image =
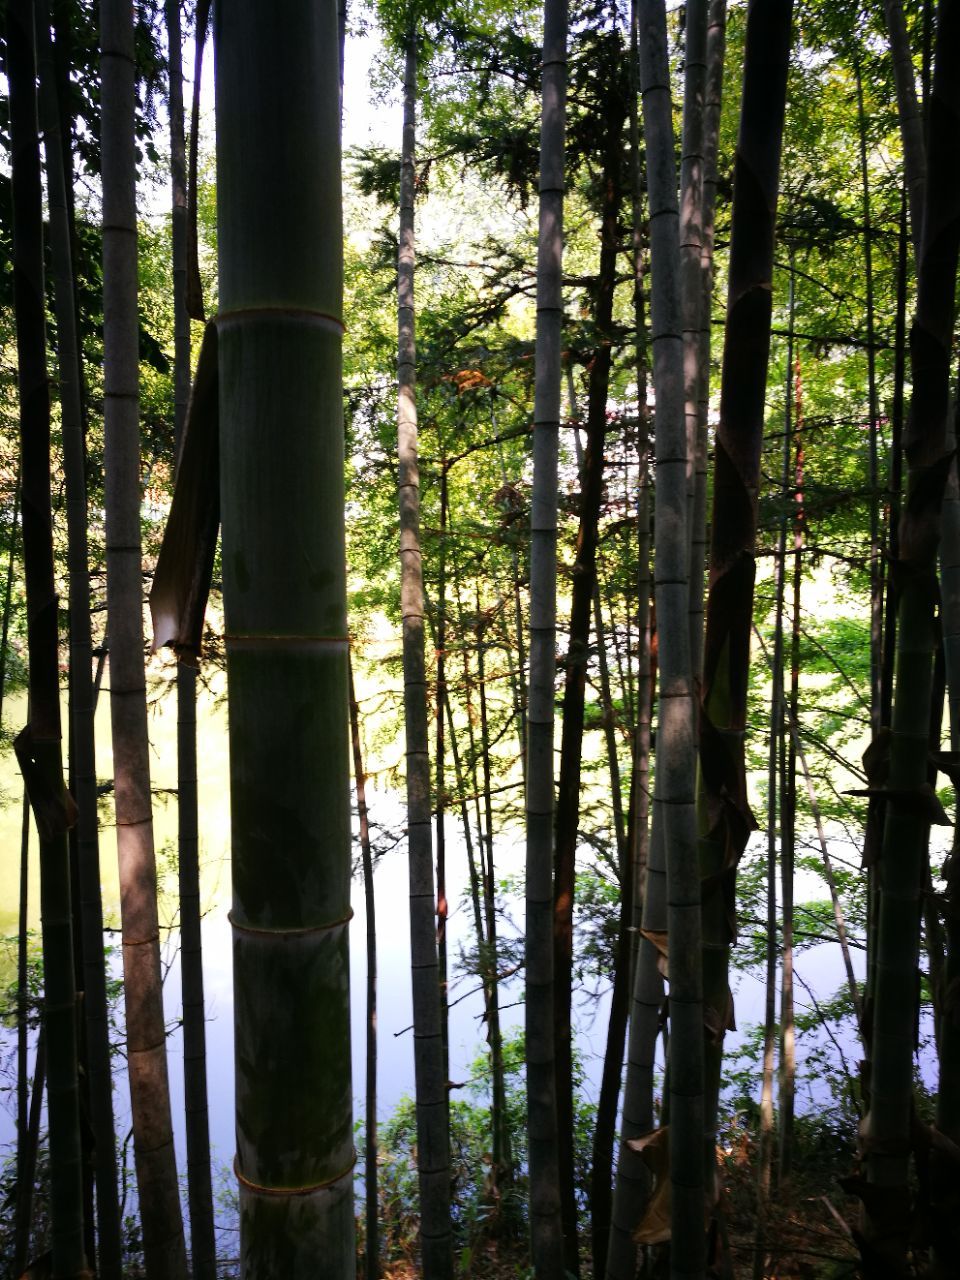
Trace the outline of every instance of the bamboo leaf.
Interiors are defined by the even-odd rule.
[[[657,953],[657,969],[665,979],[669,979],[669,949],[668,936],[666,932],[641,929],[640,934],[652,943]]]
[[[903,812],[919,816],[933,825],[952,826],[951,821],[931,784],[926,783],[914,788],[872,787],[848,790],[844,794],[871,799],[877,797],[897,804]]]
[[[48,841],[63,834],[74,826],[77,816],[77,808],[73,798],[62,781],[62,774],[58,775],[61,786],[51,786],[47,773],[37,760],[32,728],[29,723],[14,739],[14,749],[22,774],[41,840]]]
[[[635,1139],[628,1140],[627,1145],[640,1156],[654,1180],[654,1191],[633,1237],[636,1243],[650,1245],[660,1244],[670,1240],[671,1195],[669,1141],[669,1126],[664,1126]]]

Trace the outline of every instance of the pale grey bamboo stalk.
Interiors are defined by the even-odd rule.
[[[187,1270],[170,1107],[159,942],[144,663],[143,604],[140,521],[139,354],[135,140],[134,136],[135,82],[133,10],[124,0],[101,0],[105,495],[107,579],[107,621],[110,638],[110,698],[113,739],[116,824],[120,880],[128,1067],[138,1188],[146,1265],[155,1280],[183,1280]]]
[[[695,680],[699,678],[702,662],[704,611],[704,582],[708,540],[707,527],[708,418],[709,412],[712,309],[714,278],[715,210],[717,185],[717,170],[726,34],[726,0],[709,0],[706,37],[706,80],[704,98],[701,261],[701,290],[698,372],[699,376],[694,474],[695,480],[690,536],[691,553],[689,587],[691,664]]]
[[[558,449],[561,389],[561,373],[564,156],[567,68],[567,0],[545,0],[540,151],[537,305],[530,570],[530,664],[527,725],[526,820],[525,1042],[530,1193],[531,1256],[537,1280],[558,1280],[563,1274],[563,1237],[561,1228],[556,1097],[554,1080],[553,973],[554,718],[556,674],[556,612]]]
[[[638,0],[631,0],[631,84],[630,133],[631,142],[635,340],[637,349],[638,449],[640,465],[637,507],[639,560],[637,626],[640,636],[637,733],[634,754],[635,779],[633,784],[635,881],[634,919],[636,931],[621,1124],[606,1270],[607,1280],[633,1280],[637,1269],[637,1248],[632,1237],[650,1190],[650,1178],[640,1155],[627,1143],[654,1128],[654,1075],[660,1016],[664,998],[664,983],[654,937],[666,934],[666,880],[660,810],[655,807],[653,829],[647,834],[649,806],[649,757],[653,684],[651,665],[650,480],[646,457],[649,444],[645,311],[644,307],[643,180],[640,157],[638,47],[639,31]]]
[[[917,97],[914,67],[901,0],[884,0],[883,6],[890,44],[902,143],[905,175],[910,213],[911,233],[916,260],[918,261],[925,197],[927,171],[923,119]]]
[[[651,301],[657,477],[654,543],[654,574],[659,640],[659,703],[655,805],[661,812],[666,849],[670,1010],[669,1110],[670,1118],[671,1237],[671,1277],[702,1277],[705,1264],[703,1142],[703,1031],[700,893],[695,806],[696,744],[688,610],[689,563],[687,481],[688,454],[684,412],[684,382],[677,197],[665,4],[660,0],[641,0],[638,9],[640,24],[639,65],[647,155],[652,281]]]
[[[406,36],[398,266],[398,432],[401,586],[409,859],[411,948],[422,1263],[425,1280],[452,1275],[452,1252],[447,1080],[444,1075],[431,823],[431,793],[424,635],[425,612],[419,526],[420,500],[417,432],[414,288],[415,258],[415,173],[417,40],[412,27]]]
[[[683,386],[687,449],[687,475],[688,497],[687,534],[692,554],[696,489],[696,462],[699,408],[703,373],[701,366],[702,309],[705,302],[702,275],[702,262],[704,237],[703,218],[706,70],[708,0],[688,0],[686,11],[684,64],[684,86],[679,205],[680,301],[683,347]]]

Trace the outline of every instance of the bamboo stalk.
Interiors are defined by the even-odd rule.
[[[377,1037],[377,977],[376,908],[365,772],[363,765],[359,717],[351,662],[348,669],[351,736],[355,788],[357,800],[365,904],[367,977],[366,986],[365,1139],[364,1173],[365,1193],[365,1241],[364,1272],[367,1280],[378,1280],[380,1273],[379,1207],[378,1192]]]
[[[266,7],[254,0],[215,8],[220,309],[219,313],[222,535],[230,732],[235,1054],[241,1269],[247,1280],[353,1276],[356,1262],[353,1186],[354,1160],[349,1020],[349,945],[351,846],[342,397],[342,232],[339,139],[339,82],[335,0],[307,6],[288,0]]]
[[[525,1044],[530,1200],[531,1257],[537,1280],[560,1280],[563,1274],[556,1091],[554,1073],[552,886],[554,839],[554,711],[556,675],[557,467],[561,393],[562,284],[564,168],[567,68],[567,0],[545,0],[540,144],[539,211],[530,568],[530,655],[525,802],[526,817]]]
[[[452,1273],[448,1091],[443,1069],[443,1043],[436,931],[425,654],[423,572],[419,533],[420,493],[417,429],[414,282],[415,260],[415,180],[417,37],[412,23],[405,35],[405,54],[398,266],[398,432],[401,587],[411,936],[421,1254],[425,1280],[440,1280]]]

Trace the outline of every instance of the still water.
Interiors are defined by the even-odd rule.
[[[199,739],[204,962],[211,1141],[220,1184],[229,1188],[234,1148],[231,961],[228,784],[225,715],[215,688],[202,694]],[[379,1036],[378,1115],[382,1121],[414,1087],[406,863],[403,845],[383,833],[402,833],[404,805],[396,791],[372,784],[368,798],[371,820],[381,829],[380,847],[385,849],[375,872],[379,973],[378,1014]],[[151,719],[158,850],[161,869],[161,914],[169,925],[163,949],[168,967],[165,988],[171,1087],[179,1166],[184,1171],[182,1043],[179,1031],[180,985],[175,884],[175,712],[170,699],[156,699]],[[469,1088],[474,1060],[483,1049],[482,998],[475,979],[463,973],[458,952],[470,943],[472,912],[463,900],[468,884],[467,856],[451,814],[447,827],[448,895],[451,906],[448,934],[452,974],[450,1024],[451,1078]],[[0,786],[8,799],[0,815],[0,934],[14,935],[20,813],[13,764],[0,762]],[[364,1095],[365,991],[365,915],[362,883],[354,882],[351,939],[353,1074],[356,1117],[362,1116]],[[609,990],[602,985],[579,990],[575,999],[576,1036],[585,1074],[585,1091],[595,1099],[599,1086],[609,1007]],[[844,981],[838,948],[831,944],[810,948],[798,960],[798,1007],[809,1007],[811,998],[829,999]],[[750,976],[738,976],[735,991],[738,1031],[727,1037],[731,1055],[763,1015],[763,984]],[[9,1151],[15,1138],[12,1060],[13,1034],[0,1031],[0,1060],[6,1069],[0,1081],[0,1155]],[[101,854],[107,923],[117,924],[115,848],[108,809],[104,809]],[[515,830],[498,836],[495,849],[496,875],[522,883],[523,857],[522,833]],[[503,1033],[522,1026],[522,978],[505,982],[501,995]],[[501,937],[520,937],[523,921],[522,897],[506,899],[499,925]],[[827,1103],[829,1089],[814,1076],[801,1086],[800,1108]],[[117,1075],[117,1133],[121,1140],[130,1123],[123,1079]],[[109,744],[108,708],[104,697],[99,711],[98,743]],[[823,893],[814,876],[798,885],[798,901]],[[109,778],[112,767],[108,744],[99,750],[98,773]],[[859,1056],[851,1035],[839,1036],[852,1068]],[[818,1047],[813,1037],[799,1045],[800,1062]],[[12,978],[12,948],[3,960],[5,982]],[[37,903],[37,883],[33,870],[30,901]],[[861,956],[857,952],[858,976],[862,978]],[[30,914],[36,929],[35,905]]]

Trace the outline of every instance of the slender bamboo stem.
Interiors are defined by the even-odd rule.
[[[449,1080],[449,987],[447,922],[449,911],[446,888],[446,848],[445,725],[444,712],[446,697],[446,553],[448,506],[448,471],[446,463],[441,461],[441,504],[435,646],[437,667],[436,676],[435,740],[436,746],[436,815],[437,929],[438,971],[441,1003],[441,1032],[443,1048],[443,1069],[445,1077]]]
[[[765,1267],[765,1241],[774,1149],[774,1070],[777,1038],[776,1011],[778,944],[777,873],[778,794],[777,777],[784,718],[783,692],[784,612],[788,517],[786,496],[790,488],[792,452],[793,356],[795,309],[795,276],[791,251],[789,284],[788,325],[784,406],[783,454],[781,472],[781,500],[785,505],[779,521],[774,571],[775,611],[772,663],[767,782],[767,927],[764,1040],[759,1137],[757,1160],[757,1221],[753,1272],[755,1280],[762,1280]],[[783,809],[779,810],[781,853],[783,841]]]
[[[6,69],[9,87],[14,287],[21,462],[24,570],[27,600],[29,669],[29,722],[14,744],[39,832],[41,912],[44,971],[44,1027],[50,1050],[48,1095],[53,1273],[56,1278],[78,1276],[86,1270],[76,1017],[76,998],[68,834],[74,813],[63,779],[59,676],[59,644],[50,481],[50,401],[46,348],[42,191],[38,120],[35,8],[31,0],[14,0],[7,8]]]
[[[415,250],[414,210],[415,186],[417,41],[412,25],[406,34],[398,266],[398,429],[401,585],[403,639],[412,966],[422,1262],[425,1280],[437,1280],[452,1273],[447,1079],[443,1072],[443,1044],[436,932],[424,633],[424,604],[422,560],[419,536],[420,491],[417,432],[414,288]]]
[[[190,663],[177,662],[177,781],[178,841],[185,1116],[191,1272],[194,1280],[216,1280],[216,1243],[209,1132],[205,1009],[202,959],[197,746],[196,667]],[[167,0],[166,11],[169,63],[169,109],[171,152],[171,224],[175,362],[174,366],[175,448],[179,460],[189,396],[191,368],[191,337],[187,301],[189,216],[187,205],[186,151],[184,128],[180,0]]]
[[[0,628],[0,727],[2,727],[10,623],[11,617],[12,592],[19,524],[21,493],[20,477],[21,463],[18,455],[14,493],[13,510],[9,532],[9,541],[2,624]]]
[[[186,1259],[170,1107],[161,975],[144,664],[142,567],[141,563],[136,178],[134,126],[135,74],[133,12],[123,0],[100,0],[103,200],[105,494],[108,628],[110,635],[110,702],[113,742],[117,843],[120,880],[128,1068],[141,1219],[146,1263],[156,1280],[184,1280]]]
[[[31,1170],[29,1115],[30,1091],[28,1072],[29,1035],[28,1022],[28,929],[30,807],[27,790],[24,784],[22,806],[18,908],[17,986],[17,1145],[16,1158],[17,1180],[14,1213],[14,1272],[22,1272],[27,1257],[31,1205],[34,1177]]]
[[[554,1071],[554,966],[552,940],[554,825],[554,712],[556,673],[557,471],[561,392],[561,370],[564,159],[567,70],[567,0],[545,0],[540,149],[537,302],[530,568],[530,659],[525,807],[526,811],[525,1045],[530,1196],[531,1257],[537,1280],[560,1280],[564,1271],[560,1200],[557,1109]]]
[[[41,1024],[37,1038],[32,1086],[30,1093],[29,1115],[25,1135],[23,1161],[22,1166],[18,1165],[18,1188],[16,1208],[14,1254],[14,1275],[21,1275],[26,1268],[30,1250],[33,1204],[44,1094],[47,1077],[47,1054],[45,1030]]]
[[[64,150],[48,21],[44,14],[37,25],[41,98],[43,109],[51,247],[54,272],[62,433],[67,497],[70,621],[71,772],[77,807],[77,864],[81,907],[83,1008],[85,1017],[86,1079],[94,1138],[99,1273],[105,1280],[120,1280],[122,1253],[114,1121],[99,856],[88,537],[88,509],[86,491],[84,425],[69,205],[61,156]]]
[[[349,701],[354,778],[357,801],[365,904],[367,981],[366,987],[365,1140],[364,1175],[365,1191],[365,1280],[378,1280],[381,1270],[380,1261],[378,1176],[377,1059],[377,960],[376,915],[372,853],[366,792],[366,776],[363,765],[359,713],[351,661],[349,668]]]

